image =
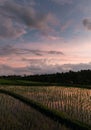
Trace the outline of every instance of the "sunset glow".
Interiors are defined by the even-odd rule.
[[[14,74],[18,75],[31,74],[41,74],[48,73],[65,72],[71,70],[76,71],[84,69],[91,69],[91,13],[91,0],[0,0],[0,75],[10,75]]]

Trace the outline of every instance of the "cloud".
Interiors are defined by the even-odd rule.
[[[15,38],[17,38],[26,33],[26,31],[24,30],[25,29],[14,25],[13,24],[11,20],[12,19],[7,18],[7,19],[1,16],[0,17],[0,37],[1,39],[8,38],[12,38],[10,37]]]
[[[17,75],[21,75],[28,74],[26,75],[35,74],[39,74],[50,73],[54,73],[58,72],[58,70],[56,66],[53,66],[46,64],[44,61],[43,65],[37,64],[32,65],[34,64],[32,64],[28,66],[22,67],[14,67],[7,65],[2,65],[4,64],[0,65],[0,75],[15,75],[13,74]]]
[[[72,25],[73,21],[74,20],[70,20],[68,21],[64,24],[61,26],[61,31],[64,32],[66,30]]]
[[[39,64],[38,60],[36,64],[29,64],[31,65],[27,67],[29,68],[26,69],[28,69],[30,73],[35,74],[48,74],[60,72],[60,73],[63,72],[67,72],[71,70],[74,71],[84,70],[91,69],[91,63],[85,64],[86,63],[82,64],[84,63],[76,64],[70,64],[56,65],[58,64],[54,65],[52,64],[48,64],[46,60],[41,60]]]
[[[6,2],[8,0],[0,0],[0,4],[2,4]]]
[[[37,5],[36,4],[35,0],[19,0],[21,1],[17,0],[0,0],[0,4],[4,4],[6,2],[12,2],[21,3],[25,5],[33,6]]]
[[[51,0],[54,2],[61,5],[70,4],[74,3],[73,2],[73,0]]]
[[[49,35],[47,34],[50,33],[54,31],[53,26],[58,24],[58,21],[54,15],[50,13],[46,14],[36,11],[37,10],[33,7],[28,5],[19,4],[14,2],[10,2],[6,1],[8,2],[4,2],[4,4],[1,4],[0,9],[0,38],[15,38],[19,37],[24,34],[26,34],[28,29],[35,29],[39,31],[41,33],[45,35]]]
[[[45,39],[43,40],[50,40],[55,41],[59,40],[62,41],[63,39],[63,37],[56,36],[48,35],[50,36],[43,37],[41,37]]]
[[[18,67],[16,68],[11,66],[5,65],[1,64],[3,65],[0,65],[0,75],[15,75],[13,74],[18,75],[22,75],[27,74],[27,75],[32,73],[27,69],[29,68],[25,67]]]
[[[1,58],[3,56],[8,56],[13,54],[16,53],[17,50],[11,46],[9,45],[4,46],[0,47],[0,54]]]
[[[59,51],[47,51],[48,54],[57,54],[58,55],[59,54],[64,55],[64,53]]]
[[[36,4],[35,0],[29,0],[31,1],[27,0],[23,0],[22,3],[23,1],[25,5],[33,6],[37,5]]]
[[[85,64],[80,63],[82,64],[71,64],[57,65],[53,65],[47,64],[46,60],[40,60],[40,64],[37,60],[37,63],[35,64],[30,64],[29,66],[21,67],[14,67],[7,65],[0,64],[0,75],[13,75],[11,74],[15,75],[14,74],[18,75],[22,75],[27,74],[27,75],[34,74],[48,74],[60,72],[60,73],[63,72],[67,72],[71,70],[74,71],[84,70],[91,69],[91,63]]]
[[[83,70],[91,69],[91,63],[81,63],[77,64],[65,64],[61,66],[64,72],[72,70],[72,71],[76,71]]]
[[[87,18],[83,20],[83,25],[89,30],[91,30],[91,19],[87,19]]]
[[[64,55],[64,53],[60,51],[51,50],[47,51],[43,50],[37,50],[22,48],[17,48],[13,46],[9,45],[4,46],[0,47],[0,56],[6,56],[19,55],[17,56],[22,55],[29,55],[33,56],[31,55],[39,56],[52,55]]]

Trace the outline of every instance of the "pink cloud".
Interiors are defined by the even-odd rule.
[[[54,2],[61,5],[68,4],[72,4],[73,2],[73,0],[51,0]]]

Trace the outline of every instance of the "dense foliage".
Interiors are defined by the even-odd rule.
[[[88,85],[91,84],[91,70],[80,70],[82,71],[75,72],[71,71],[64,73],[49,74],[41,75],[27,76],[23,78],[29,80],[34,81],[47,82],[51,83],[55,83],[70,84],[83,84],[81,85],[86,84]]]
[[[48,83],[48,85],[54,83],[52,84],[61,85],[59,84],[64,85],[91,85],[91,70],[80,70],[82,71],[75,72],[71,71],[64,73],[49,74],[37,75],[30,75],[26,76],[28,75],[20,76],[13,75],[9,76],[11,75],[7,76],[1,76],[0,79],[5,79],[12,80],[14,84],[19,84],[19,83],[21,84],[22,83],[22,85],[24,84],[28,85],[32,84],[28,81],[37,82],[42,82],[38,85],[41,85],[41,83]],[[15,79],[17,82],[14,83]],[[20,81],[18,80],[22,81],[22,82],[18,82]],[[1,84],[1,80],[0,82]],[[35,85],[37,85],[36,83]],[[25,81],[27,82],[24,82]]]

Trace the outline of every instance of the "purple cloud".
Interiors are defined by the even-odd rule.
[[[87,18],[83,20],[83,25],[89,30],[91,30],[91,19],[87,19]]]
[[[9,45],[4,46],[0,47],[0,56],[8,56],[17,55],[17,56],[25,54],[24,55],[30,54],[29,55],[39,56],[52,55],[64,55],[64,53],[60,51],[50,50],[51,51],[39,50],[34,49],[36,50],[32,49],[20,48],[16,48],[16,47]]]
[[[12,23],[11,19],[7,18],[7,19],[1,16],[0,17],[0,37],[1,39],[8,38],[17,38],[26,33],[26,30],[25,32],[24,28],[14,25],[13,26],[13,21]]]
[[[21,5],[14,2],[5,2],[4,4],[0,6],[0,38],[8,38],[12,37],[12,38],[16,37],[15,38],[19,37],[24,34],[27,33],[27,29],[35,29],[42,33],[43,34],[48,35],[48,33],[50,33],[54,31],[53,27],[51,26],[57,25],[58,21],[55,16],[54,17],[51,13],[45,14],[38,12],[32,7],[27,5],[28,6]],[[6,23],[7,20],[7,25]]]
[[[72,4],[73,2],[73,0],[51,0],[54,2],[61,5],[68,4]]]

